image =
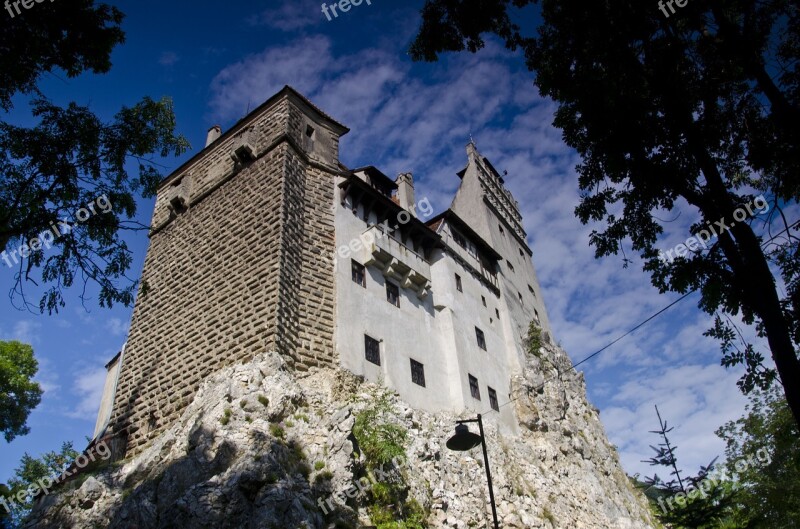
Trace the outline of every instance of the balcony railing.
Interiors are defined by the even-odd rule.
[[[430,265],[423,257],[393,237],[381,227],[377,225],[369,228],[362,234],[361,240],[364,244],[362,259],[366,266],[373,266],[379,269],[385,277],[395,279],[402,287],[414,290],[420,299],[424,299],[428,294],[431,276]]]

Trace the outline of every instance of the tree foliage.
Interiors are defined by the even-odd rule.
[[[34,357],[32,346],[16,341],[0,341],[0,430],[4,435],[6,441],[11,442],[16,436],[28,434],[30,430],[26,423],[30,412],[39,404],[43,391],[38,383],[32,380],[38,369],[38,363]]]
[[[747,415],[737,420],[728,422],[716,432],[726,443],[726,458],[730,463],[729,472],[736,473],[741,486],[738,499],[742,507],[739,513],[742,525],[750,529],[788,529],[800,526],[800,431],[794,421],[786,403],[776,391],[756,391],[752,396]],[[754,453],[765,453],[769,457],[759,459],[756,464],[748,464],[745,469],[735,467],[735,462],[751,460]]]
[[[72,442],[63,442],[60,451],[49,451],[37,458],[32,457],[27,452],[23,455],[19,466],[14,470],[14,475],[8,482],[10,489],[8,496],[14,498],[15,502],[12,516],[17,524],[27,516],[33,506],[33,498],[29,494],[23,495],[23,501],[16,502],[23,491],[29,491],[30,487],[36,484],[45,478],[49,478],[54,482],[56,477],[61,476],[80,454],[73,447]]]
[[[670,442],[668,435],[673,429],[662,418],[656,406],[660,429],[650,432],[660,436],[662,440],[657,446],[650,446],[656,454],[646,462],[653,466],[662,466],[668,468],[672,477],[667,480],[662,479],[657,474],[643,480],[649,491],[647,496],[658,519],[673,528],[708,529],[720,528],[731,518],[735,501],[735,485],[726,480],[721,480],[711,475],[716,465],[716,458],[694,475],[682,474],[678,466],[676,453],[677,447]]]
[[[111,68],[111,49],[125,40],[121,25],[123,14],[116,8],[89,0],[37,4],[36,15],[20,16],[5,21],[0,32],[0,108],[9,112],[17,96],[30,105],[33,126],[21,126],[0,120],[0,266],[15,268],[15,285],[10,295],[28,306],[25,285],[49,284],[38,303],[38,310],[51,313],[64,306],[63,289],[71,287],[77,279],[85,285],[91,281],[99,287],[99,305],[109,307],[116,303],[131,305],[137,285],[125,275],[131,264],[131,254],[120,233],[147,227],[135,222],[136,196],[152,197],[162,175],[154,157],[178,156],[188,148],[188,141],[175,133],[175,119],[171,100],[146,97],[131,107],[123,107],[110,122],[102,120],[87,107],[72,102],[63,107],[50,102],[38,86],[43,75],[62,71],[71,78],[87,72],[104,73]],[[112,210],[87,216],[80,212],[104,196]]]
[[[562,130],[564,142],[579,153],[583,161],[577,168],[582,199],[575,212],[582,222],[604,224],[589,236],[597,257],[617,254],[630,245],[661,292],[701,291],[700,307],[711,314],[723,314],[724,321],[708,333],[722,339],[725,365],[743,364],[747,371],[739,386],[746,391],[769,386],[775,374],[756,350],[744,348],[741,355],[725,349],[725,337],[732,330],[727,317],[738,316],[767,341],[794,418],[800,424],[800,261],[796,219],[787,219],[782,208],[800,198],[800,73],[797,68],[800,45],[800,10],[794,0],[693,0],[666,18],[656,3],[631,0],[588,2],[576,0],[541,0],[541,24],[536,35],[525,35],[511,17],[533,8],[533,0],[490,0],[483,2],[428,0],[423,10],[423,24],[409,52],[417,60],[434,60],[444,51],[480,50],[485,33],[499,35],[511,49],[521,48],[541,94],[559,103],[553,124]],[[706,227],[715,227],[716,239],[700,245],[697,238],[673,260],[663,258],[656,244],[674,210],[689,206],[699,219],[690,228],[691,235],[703,238]],[[746,208],[763,194],[770,213],[756,219]],[[625,267],[633,260],[624,255]]]

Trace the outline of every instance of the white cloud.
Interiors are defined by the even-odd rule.
[[[78,399],[78,403],[74,410],[67,413],[69,417],[89,420],[94,421],[98,411],[103,392],[107,371],[105,368],[100,367],[84,371],[76,377],[73,388],[73,393],[77,394]]]
[[[164,51],[158,59],[158,63],[162,66],[166,66],[167,67],[172,66],[177,63],[181,59],[177,53],[170,51]]]
[[[248,23],[254,26],[265,26],[287,32],[303,29],[320,24],[325,18],[321,11],[321,3],[314,0],[295,0],[288,2],[283,2],[280,7],[268,9],[260,13],[249,18]]]
[[[554,333],[575,362],[602,347],[677,298],[677,294],[659,295],[637,261],[625,270],[621,256],[596,260],[588,238],[595,225],[583,226],[573,213],[580,197],[575,167],[581,159],[561,141],[561,132],[551,126],[555,104],[536,95],[530,73],[517,73],[521,59],[491,40],[481,53],[449,55],[434,65],[409,65],[394,53],[379,48],[336,53],[326,36],[294,40],[279,48],[271,48],[224,68],[211,83],[210,111],[215,121],[241,118],[248,103],[258,104],[287,84],[294,86],[322,109],[353,130],[341,140],[341,160],[349,166],[378,165],[390,176],[402,171],[414,171],[418,197],[426,196],[439,210],[448,207],[459,181],[455,174],[467,161],[463,148],[472,135],[480,149],[501,172],[507,170],[506,184],[518,199]],[[650,457],[648,445],[656,442],[648,432],[656,427],[654,404],[658,404],[671,423],[677,426],[674,436],[683,449],[678,454],[688,471],[722,453],[722,445],[713,430],[742,413],[745,401],[735,383],[739,374],[719,367],[718,345],[701,334],[710,324],[710,318],[696,309],[696,293],[581,367],[612,442],[619,446],[626,471],[647,473],[651,470],[638,460]],[[669,238],[685,239],[690,219],[688,215],[670,226]]]
[[[105,328],[114,336],[120,336],[127,335],[130,325],[130,321],[124,321],[119,318],[112,317],[106,321]]]

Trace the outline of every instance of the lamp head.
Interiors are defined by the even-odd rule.
[[[481,443],[482,439],[480,435],[472,433],[466,425],[462,424],[458,424],[455,429],[456,431],[455,435],[449,439],[446,443],[448,449],[456,451],[467,451],[477,446]]]

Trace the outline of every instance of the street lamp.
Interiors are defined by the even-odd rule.
[[[495,529],[499,529],[491,476],[488,456],[483,428],[481,415],[479,413],[476,419],[463,420],[457,421],[456,434],[445,443],[448,449],[456,451],[468,451],[480,444],[482,445],[485,467],[489,489],[489,493]],[[477,422],[479,426],[480,435],[472,433],[466,424]]]

